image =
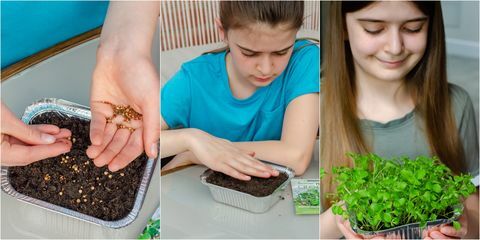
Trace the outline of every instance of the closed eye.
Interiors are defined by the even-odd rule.
[[[404,28],[404,31],[408,33],[417,33],[421,31],[422,29],[422,27],[414,29],[407,28]]]
[[[253,57],[257,55],[257,53],[249,53],[241,51],[242,54],[247,57]]]
[[[273,53],[276,55],[280,56],[284,55],[288,53],[288,49],[287,51],[275,52]]]
[[[383,29],[373,30],[365,29],[364,27],[364,31],[370,34],[375,35],[380,33],[384,30]]]

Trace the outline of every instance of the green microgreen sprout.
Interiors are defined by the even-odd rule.
[[[311,188],[304,192],[300,193],[294,200],[294,204],[297,206],[319,206],[319,192],[318,188]]]
[[[366,231],[378,231],[412,223],[420,223],[420,227],[425,227],[427,222],[439,219],[448,219],[454,216],[460,216],[463,210],[461,199],[468,196],[477,190],[471,182],[472,177],[468,174],[454,175],[450,169],[439,161],[437,157],[432,158],[421,156],[413,160],[406,157],[390,159],[385,159],[373,154],[362,155],[350,153],[346,155],[354,161],[354,168],[342,167],[334,167],[332,171],[334,179],[337,185],[335,193],[330,194],[334,202],[332,210],[334,214],[341,215],[346,219],[350,219],[352,226],[356,225],[360,229]],[[461,227],[459,222],[454,221],[453,225],[457,230]]]
[[[160,239],[160,219],[149,219],[148,222],[147,226],[144,228],[143,232],[139,235],[138,239]]]

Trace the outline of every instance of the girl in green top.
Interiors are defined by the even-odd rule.
[[[401,156],[436,155],[456,173],[469,172],[473,175],[478,175],[478,147],[477,132],[473,107],[467,93],[462,89],[447,82],[446,66],[445,39],[441,7],[439,2],[331,2],[325,38],[321,100],[321,161],[323,169],[330,169],[334,166],[352,166],[352,162],[344,156],[346,152],[374,152],[384,157]],[[458,232],[451,226],[443,225],[428,232],[426,238],[478,238],[478,190],[464,201],[465,211],[460,220],[462,227]],[[323,205],[327,210],[320,216],[321,238],[337,238],[343,235],[347,238],[362,238],[353,232],[347,221],[333,215],[328,201],[323,198]],[[322,193],[329,193],[335,189],[331,176],[326,175],[322,182]]]

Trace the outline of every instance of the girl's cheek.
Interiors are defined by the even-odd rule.
[[[420,35],[416,36],[406,36],[404,39],[405,48],[409,50],[410,52],[415,53],[420,53],[425,51],[427,43],[427,36],[425,35]]]
[[[381,38],[377,36],[378,37],[371,36],[366,33],[365,32],[362,27],[358,26],[353,26],[348,29],[349,40],[352,52],[356,52],[357,54],[366,55],[373,55],[381,49]]]
[[[373,55],[379,51],[382,47],[381,41],[380,39],[367,36],[361,36],[360,34],[359,38],[358,38],[351,43],[353,50],[352,48],[352,52],[354,51],[362,55]]]

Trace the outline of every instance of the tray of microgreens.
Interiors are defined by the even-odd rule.
[[[364,236],[394,234],[399,237],[406,238],[420,238],[423,230],[436,225],[450,223],[458,230],[461,226],[457,220],[463,212],[462,199],[476,191],[475,187],[471,181],[472,177],[467,174],[455,174],[436,157],[428,157],[420,156],[415,159],[405,157],[386,159],[373,154],[364,155],[349,153],[348,156],[354,161],[354,167],[336,167],[332,169],[333,177],[336,184],[336,191],[330,195],[334,202],[332,210],[334,214],[340,215],[349,220],[353,230]]]

